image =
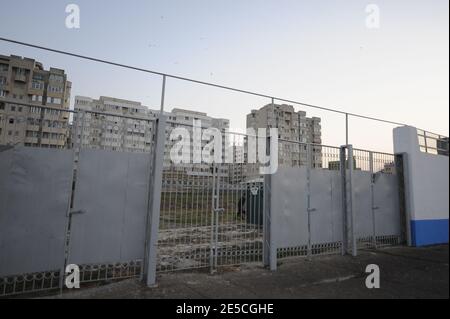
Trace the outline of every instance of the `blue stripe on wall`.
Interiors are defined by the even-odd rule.
[[[449,219],[437,219],[435,220],[411,220],[411,238],[413,246],[420,246],[436,244],[448,243],[449,239]]]

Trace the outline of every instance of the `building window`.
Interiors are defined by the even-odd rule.
[[[51,74],[49,78],[50,81],[62,83],[63,81],[63,77],[59,75]]]
[[[39,90],[43,90],[44,86],[45,85],[41,82],[37,81],[32,81],[32,88],[35,89]]]
[[[63,101],[59,98],[47,97],[47,103],[54,104],[61,104],[61,101]]]
[[[18,75],[25,75],[26,73],[26,69],[22,68],[17,68],[16,73]]]
[[[6,91],[2,90],[0,90],[0,97],[6,97],[7,93],[6,95]]]
[[[33,74],[33,80],[39,81],[43,81],[44,79],[44,78],[42,74]]]
[[[10,118],[9,120],[9,124],[14,124],[14,118]]]
[[[55,93],[62,93],[63,89],[62,87],[57,87],[51,86],[48,88],[50,92]]]
[[[37,102],[42,102],[43,98],[42,96],[38,95],[32,95],[32,101]]]

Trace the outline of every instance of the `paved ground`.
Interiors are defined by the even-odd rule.
[[[341,256],[336,255],[317,257],[309,261],[301,258],[297,258],[281,261],[277,272],[272,272],[257,266],[248,266],[225,270],[214,275],[199,272],[195,273],[174,273],[159,275],[157,288],[147,288],[137,280],[128,280],[97,287],[83,289],[51,297],[62,298],[449,298],[449,250],[448,245],[423,248],[415,248],[399,247],[382,249],[375,252],[361,251],[359,257]],[[381,277],[381,289],[367,289],[365,285],[365,267],[369,264],[376,264],[380,267]]]

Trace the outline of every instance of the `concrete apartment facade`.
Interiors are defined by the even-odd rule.
[[[150,110],[145,106],[138,102],[109,97],[102,96],[98,99],[81,96],[76,96],[74,105],[75,113],[73,119],[71,138],[73,144],[94,149],[101,149],[115,151],[138,152],[150,152],[152,137],[154,126],[154,120],[157,116],[157,112]]]
[[[170,113],[166,113],[167,118],[164,166],[166,170],[163,181],[165,189],[179,188],[194,188],[201,189],[205,187],[211,187],[212,165],[207,162],[212,162],[213,151],[209,157],[206,153],[201,156],[201,163],[193,163],[193,156],[195,152],[200,155],[206,145],[209,141],[203,139],[199,145],[194,145],[194,122],[201,125],[202,132],[207,129],[213,128],[218,130],[221,135],[222,161],[224,161],[226,144],[225,133],[229,128],[229,119],[215,118],[207,115],[207,113],[188,110],[178,108],[174,108]],[[191,158],[187,159],[187,163],[182,162],[174,165],[171,159],[170,153],[172,149],[177,149],[180,145],[189,150]],[[229,176],[229,170],[227,165],[216,165],[216,173],[224,182]],[[177,128],[186,130],[190,136],[189,141],[181,142],[181,137],[176,134],[171,134]],[[178,147],[174,147],[176,143]]]
[[[292,105],[282,104],[268,104],[258,110],[253,110],[247,116],[246,126],[253,129],[257,132],[257,128],[278,128],[279,148],[279,166],[289,167],[303,165],[307,164],[307,144],[313,144],[312,148],[313,152],[312,159],[312,166],[318,168],[322,167],[321,138],[321,119],[317,117],[310,118],[306,117],[306,112],[302,111],[296,112]]]
[[[151,152],[153,134],[155,129],[154,125],[160,111],[151,109],[138,102],[103,96],[98,99],[76,95],[74,108],[76,112],[74,116],[71,131],[71,138],[73,146],[81,145],[86,148],[128,152]],[[164,166],[167,171],[172,164],[170,153],[176,143],[180,144],[180,137],[171,139],[171,133],[176,128],[185,128],[189,134],[190,140],[183,145],[189,149],[191,156],[190,163],[180,163],[170,169],[177,172],[173,182],[182,174],[196,177],[191,179],[197,179],[211,174],[211,165],[203,163],[192,164],[192,155],[194,151],[200,151],[208,142],[203,140],[199,149],[194,150],[193,135],[193,121],[201,121],[201,129],[216,128],[222,133],[222,157],[225,157],[225,142],[224,133],[229,127],[229,119],[215,118],[209,116],[205,113],[176,108],[170,112],[165,112],[167,121],[166,128],[166,136],[164,160]],[[220,166],[217,172],[225,177],[228,173],[227,166]],[[165,181],[172,183],[168,172]]]
[[[67,75],[64,70],[55,68],[45,69],[41,63],[29,58],[24,58],[14,55],[8,56],[0,55],[0,145],[19,145],[54,148],[66,148],[69,132],[69,113],[64,110],[69,110],[71,86],[71,82],[67,80]],[[43,109],[38,106],[46,106],[53,109]]]
[[[75,99],[73,123],[71,128],[72,144],[95,149],[103,149],[115,151],[140,152],[150,152],[155,120],[161,111],[151,109],[139,102],[102,96],[98,99],[76,95]],[[205,113],[175,108],[170,112],[165,112],[167,120],[166,130],[165,165],[170,166],[170,151],[177,140],[171,141],[170,136],[174,128],[184,128],[188,131],[190,136],[189,144],[191,155],[193,151],[193,121],[201,121],[202,129],[217,128],[223,134],[229,127],[229,120],[210,117]],[[225,150],[224,138],[222,144],[223,155]],[[202,148],[207,142],[203,141]]]

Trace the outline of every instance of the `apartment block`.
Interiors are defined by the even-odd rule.
[[[322,167],[321,138],[321,119],[317,117],[306,118],[306,112],[302,111],[296,112],[292,105],[282,104],[268,104],[258,110],[253,110],[247,116],[247,128],[255,129],[256,133],[258,128],[278,128],[279,150],[279,166],[284,166],[289,167],[303,165],[307,165],[307,145],[311,143],[312,155],[312,166],[318,168]]]
[[[225,152],[227,145],[225,134],[229,127],[229,119],[209,117],[206,113],[177,108],[174,108],[170,113],[166,113],[167,118],[164,166],[166,169],[170,167],[171,175],[167,171],[164,181],[166,183],[165,187],[187,187],[200,188],[205,187],[211,183],[212,167],[213,156],[215,155],[215,149],[209,154],[202,151],[210,141],[201,139],[200,143],[194,144],[194,123],[201,125],[196,128],[196,132],[214,128],[219,132],[222,139],[221,144],[221,161],[225,162]],[[185,149],[189,149],[190,158],[186,159],[188,163],[180,163],[173,165],[172,159],[170,153],[174,148],[175,144],[182,145]],[[228,165],[215,165],[216,175],[220,177],[224,182],[229,176],[229,170]],[[181,137],[175,134],[171,134],[175,128],[182,128],[186,130],[189,135],[189,140],[181,141]],[[194,163],[194,152],[200,156],[201,163]]]
[[[16,145],[35,146],[53,148],[66,148],[69,132],[69,109],[71,86],[71,82],[67,80],[67,75],[64,70],[55,68],[45,70],[43,64],[30,58],[24,58],[14,55],[8,56],[0,55],[0,145]],[[45,105],[48,109],[39,108]]]
[[[128,152],[150,152],[151,150],[156,119],[161,111],[151,109],[138,102],[115,98],[102,96],[98,99],[76,95],[74,108],[75,112],[71,129],[71,142],[74,147],[80,146],[86,148]],[[191,179],[190,183],[198,183],[194,181],[211,175],[211,165],[204,163],[193,164],[193,153],[201,151],[209,141],[202,141],[200,145],[194,146],[193,137],[193,127],[194,121],[200,121],[202,129],[215,128],[220,131],[222,138],[222,158],[225,153],[225,142],[224,133],[229,127],[229,120],[210,117],[205,113],[175,108],[170,112],[164,112],[167,120],[164,159],[164,166],[166,170],[172,166],[171,151],[176,144],[185,143],[183,146],[187,148],[191,155],[188,163],[179,163],[170,169],[177,171],[173,176],[173,182],[171,177],[167,175],[165,179],[165,183],[181,183],[175,179]],[[176,128],[184,128],[190,137],[182,143],[181,137],[175,136],[172,140],[171,135]],[[228,176],[228,170],[226,166],[217,166],[217,173],[223,176]],[[211,160],[210,156],[202,156],[205,161]]]
[[[94,149],[100,149],[116,151],[139,152],[150,152],[153,132],[154,128],[154,120],[157,116],[158,112],[150,110],[139,102],[130,101],[111,97],[106,97],[102,96],[98,99],[93,99],[89,97],[76,96],[74,108],[76,112],[74,115],[71,131],[71,142],[76,146],[86,147]]]

